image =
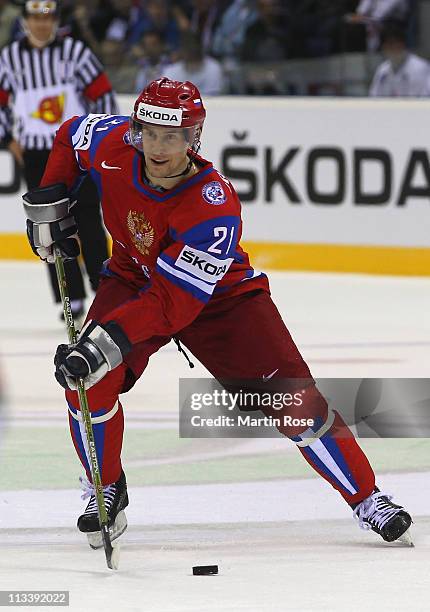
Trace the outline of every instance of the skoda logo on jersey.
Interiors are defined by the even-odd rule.
[[[233,258],[221,259],[214,257],[205,251],[202,251],[190,246],[185,245],[175,262],[175,266],[179,268],[203,281],[212,285],[224,276],[233,261]]]
[[[204,185],[202,191],[202,195],[205,200],[210,204],[215,205],[220,205],[224,203],[227,199],[221,183],[217,181],[213,181]]]
[[[180,127],[182,122],[182,109],[176,109],[164,108],[147,104],[140,101],[137,112],[137,118],[146,122],[154,124],[178,127]]]
[[[191,268],[195,266],[195,270],[192,271],[198,274],[198,270],[200,270],[210,277],[213,276],[217,277],[222,276],[226,273],[230,259],[227,264],[219,265],[214,264],[212,261],[208,261],[205,257],[201,257],[198,253],[191,249],[183,249],[180,255],[180,259],[189,264],[190,264]],[[176,263],[178,264],[178,260]]]

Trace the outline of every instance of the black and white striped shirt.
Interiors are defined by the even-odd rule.
[[[83,42],[69,37],[55,40],[42,49],[32,48],[26,39],[13,42],[3,48],[0,54],[0,139],[6,143],[15,137],[24,149],[50,149],[57,129],[64,121],[73,116],[91,113],[104,114],[118,114],[118,108],[112,88],[100,62]]]

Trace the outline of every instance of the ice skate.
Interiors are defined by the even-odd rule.
[[[356,506],[354,510],[354,516],[359,521],[359,525],[362,529],[375,531],[387,542],[400,542],[408,546],[413,546],[412,540],[409,530],[412,521],[411,517],[402,506],[397,505],[392,502],[392,496],[383,493],[376,489],[373,493]]]
[[[120,478],[114,483],[103,487],[106,509],[109,519],[109,529],[112,542],[123,534],[127,526],[127,520],[124,510],[128,505],[128,498],[126,480],[124,472],[121,472]],[[96,499],[93,485],[84,477],[80,478],[84,492],[81,499],[91,498],[85,511],[78,519],[77,526],[80,531],[87,534],[88,541],[91,548],[95,549],[102,548],[103,544],[100,530]]]

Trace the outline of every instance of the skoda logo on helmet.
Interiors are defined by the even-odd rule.
[[[140,120],[148,123],[167,126],[180,127],[182,122],[182,109],[178,109],[164,108],[147,104],[143,102],[140,102],[137,109],[136,118]]]

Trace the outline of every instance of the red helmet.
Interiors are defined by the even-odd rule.
[[[206,115],[200,93],[196,86],[188,81],[184,82],[174,81],[164,77],[149,83],[136,100],[130,120],[130,134],[132,143],[138,150],[142,150],[141,125],[148,124],[169,127],[195,128],[187,131],[187,139],[194,150],[200,145],[200,135]]]

